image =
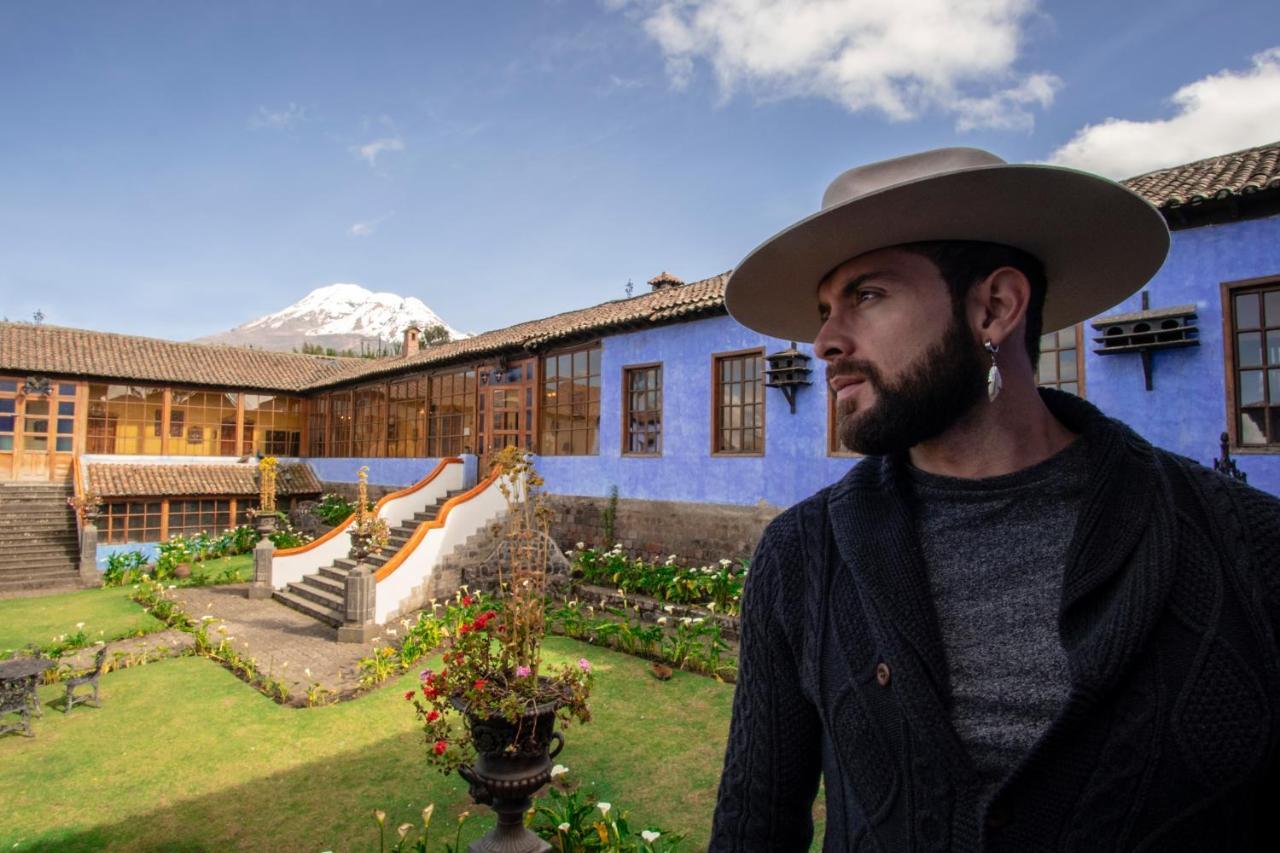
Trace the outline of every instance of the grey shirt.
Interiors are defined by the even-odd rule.
[[[947,659],[952,698],[951,719],[989,794],[1033,746],[1065,702],[1069,687],[1066,659],[1058,634],[1059,598],[1066,557],[1089,470],[1081,438],[1062,451],[1033,467],[1002,476],[977,480],[942,477],[911,469],[917,525]]]

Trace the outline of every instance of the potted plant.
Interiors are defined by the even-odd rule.
[[[90,487],[81,494],[68,497],[67,502],[73,509],[81,526],[93,524],[99,516],[102,503],[101,497],[96,490]]]
[[[350,534],[351,544],[350,557],[358,562],[363,561],[369,554],[380,552],[389,540],[389,528],[385,519],[379,517],[369,509],[367,480],[368,476],[368,466],[362,466],[358,472],[358,493],[354,524]]]
[[[471,846],[471,850],[538,851],[550,849],[522,825],[532,794],[549,781],[552,761],[563,746],[563,736],[555,729],[556,723],[588,722],[591,664],[584,658],[553,671],[543,666],[541,648],[544,631],[545,588],[549,556],[549,514],[539,490],[542,484],[526,451],[509,446],[494,461],[501,469],[500,487],[508,505],[499,570],[499,596],[495,601],[471,596],[460,597],[446,634],[442,671],[421,673],[421,694],[409,693],[426,734],[428,762],[447,774],[455,770],[469,782],[475,802],[492,806],[499,816],[495,829]]]
[[[276,482],[278,462],[275,457],[268,456],[261,459],[258,464],[260,493],[259,494],[259,506],[253,513],[257,526],[258,531],[262,537],[267,537],[275,530],[277,518],[276,495]]]

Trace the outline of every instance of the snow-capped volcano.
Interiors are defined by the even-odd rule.
[[[404,329],[412,323],[423,329],[436,325],[445,326],[452,340],[467,337],[449,326],[421,300],[385,292],[373,292],[357,284],[337,283],[313,290],[297,302],[279,311],[245,323],[226,332],[200,338],[199,342],[209,342],[287,351],[311,344],[343,350],[375,349],[402,340]]]

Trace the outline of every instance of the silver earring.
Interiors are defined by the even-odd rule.
[[[994,344],[988,339],[984,344],[986,350],[991,356],[991,364],[987,378],[987,390],[989,402],[993,402],[999,394],[1002,389],[1002,377],[996,362],[996,356],[999,351],[999,346]]]

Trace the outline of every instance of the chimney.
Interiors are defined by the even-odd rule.
[[[405,329],[404,333],[402,351],[402,356],[406,357],[415,355],[420,351],[421,341],[421,329],[415,325],[411,324]]]
[[[679,278],[663,270],[659,275],[648,281],[653,291],[656,291],[664,289],[683,285],[685,282]]]

